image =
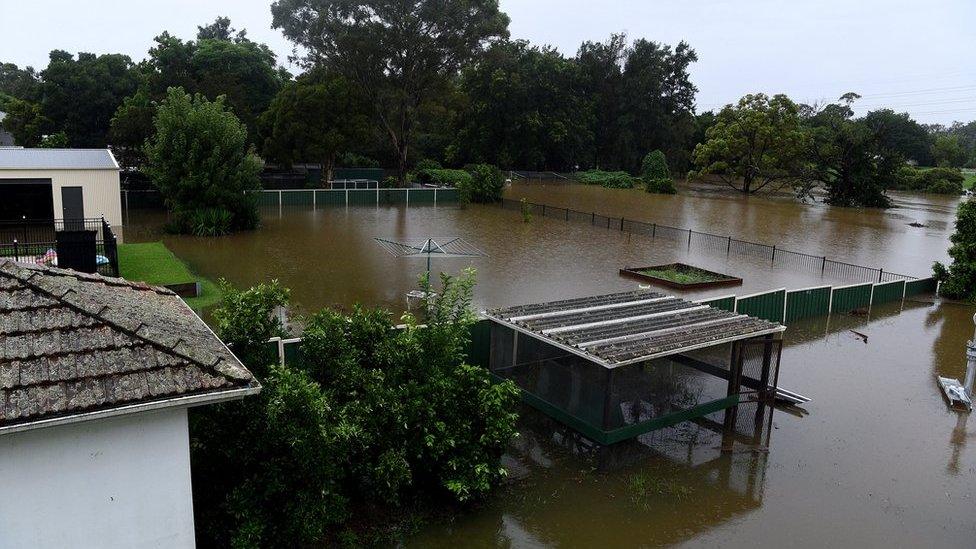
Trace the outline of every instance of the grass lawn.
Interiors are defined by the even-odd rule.
[[[642,274],[670,281],[681,284],[686,284],[708,282],[714,282],[727,280],[727,277],[713,274],[708,272],[692,268],[679,269],[674,267],[670,267],[665,269],[645,269],[638,272]]]
[[[183,261],[178,258],[161,242],[120,244],[118,248],[119,266],[121,276],[126,279],[144,282],[155,285],[173,284],[194,281],[200,281],[200,296],[184,300],[195,310],[200,311],[217,303],[220,298],[219,288],[215,282],[195,275]]]
[[[976,170],[963,170],[963,174],[965,178],[963,185],[965,189],[973,189],[976,184]]]

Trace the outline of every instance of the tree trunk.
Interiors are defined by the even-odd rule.
[[[397,173],[398,185],[401,187],[407,187],[407,157],[408,153],[406,144],[405,143],[397,147],[398,164],[397,169]]]
[[[743,181],[742,192],[746,194],[751,193],[751,189],[754,181],[753,173],[749,172],[744,176]]]
[[[331,188],[331,183],[333,180],[334,167],[336,155],[334,153],[326,156],[322,163],[323,188]],[[323,186],[328,184],[328,187]]]

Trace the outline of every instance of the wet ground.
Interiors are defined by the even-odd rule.
[[[919,300],[874,308],[869,317],[841,316],[792,323],[786,333],[779,385],[814,398],[798,416],[778,410],[764,416],[758,438],[735,444],[733,453],[721,453],[722,439],[705,424],[687,423],[643,437],[642,441],[599,452],[530,410],[524,415],[522,435],[506,461],[514,479],[483,506],[446,523],[431,525],[408,543],[417,547],[625,547],[675,544],[741,547],[770,546],[905,546],[972,547],[976,534],[976,453],[976,427],[965,424],[966,416],[947,411],[934,375],[964,376],[966,340],[972,336],[974,307]],[[167,245],[201,274],[244,286],[275,277],[291,288],[300,312],[358,301],[401,311],[424,261],[391,257],[371,240],[375,236],[406,240],[431,236],[462,236],[489,254],[489,258],[435,261],[434,270],[455,271],[470,264],[480,271],[475,304],[480,308],[630,289],[635,283],[618,275],[618,268],[682,261],[744,278],[743,286],[705,292],[713,295],[854,282],[822,278],[819,272],[768,264],[758,258],[692,250],[675,242],[538,217],[525,224],[517,212],[488,207],[384,207],[320,209],[296,207],[264,211],[261,230],[218,239],[164,236]],[[672,198],[568,185],[518,185],[506,192],[510,196],[734,236],[925,277],[933,260],[944,260],[957,198],[898,196],[896,210],[850,210],[690,189]],[[160,213],[134,211],[124,237],[129,241],[159,238]],[[850,329],[868,336],[866,343]],[[917,220],[926,228],[907,226]]]

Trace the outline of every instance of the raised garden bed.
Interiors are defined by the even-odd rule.
[[[707,270],[681,263],[673,263],[662,265],[643,267],[635,267],[625,268],[620,270],[621,275],[664,286],[682,289],[694,289],[741,285],[743,279]]]

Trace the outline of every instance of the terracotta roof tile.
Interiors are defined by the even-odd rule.
[[[218,393],[229,390],[260,387],[251,374],[174,292],[140,283],[65,270],[0,261],[0,428],[57,417],[188,395]]]

